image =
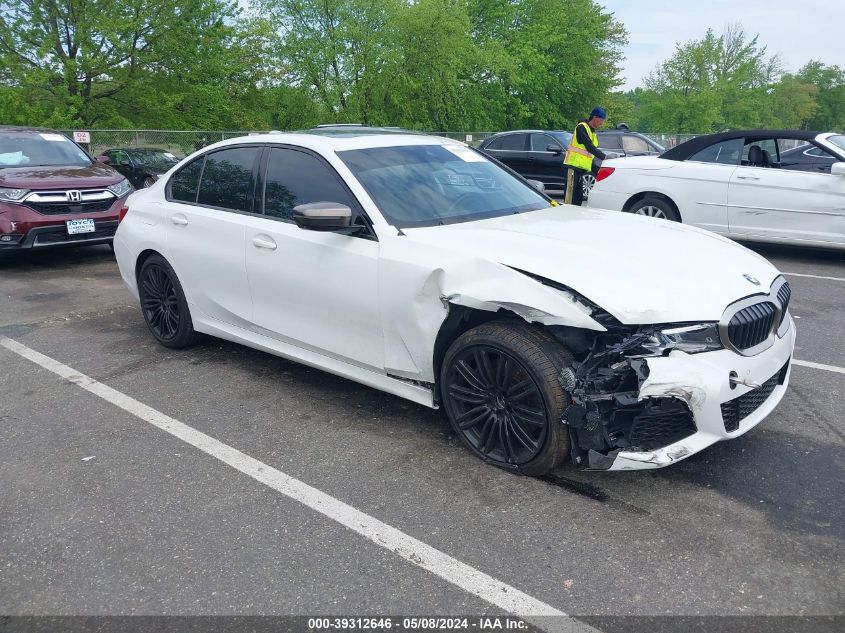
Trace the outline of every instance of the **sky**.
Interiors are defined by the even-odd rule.
[[[759,43],[766,45],[769,54],[780,53],[786,72],[794,72],[811,59],[818,59],[829,65],[845,66],[845,0],[674,0],[596,0],[627,27],[629,43],[624,49],[626,59],[623,63],[624,91],[642,85],[642,80],[658,63],[672,56],[676,43],[701,38],[710,27],[719,35],[727,24],[739,21],[749,35],[759,34]]]

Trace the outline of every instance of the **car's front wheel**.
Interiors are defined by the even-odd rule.
[[[484,460],[497,466],[536,476],[545,474],[560,464],[568,454],[569,442],[567,430],[560,418],[571,399],[561,385],[558,377],[562,368],[572,362],[572,355],[551,336],[534,326],[514,320],[485,323],[463,334],[454,341],[446,353],[441,372],[441,399],[452,427],[469,449]]]
[[[192,320],[185,295],[174,270],[162,256],[155,254],[145,260],[138,274],[138,287],[142,311],[146,323],[152,334],[160,344],[170,348],[183,348],[194,344],[200,336],[193,329]]]
[[[634,203],[629,210],[631,213],[679,222],[681,221],[680,215],[671,203],[664,199],[653,197],[647,197]]]
[[[146,176],[148,177],[145,177],[142,183],[142,188],[148,188],[152,186],[156,181],[156,179],[151,176]]]

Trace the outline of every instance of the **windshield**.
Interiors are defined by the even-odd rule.
[[[150,149],[136,149],[131,152],[132,157],[138,164],[147,165],[175,165],[179,160],[175,155],[167,151]]]
[[[827,138],[827,141],[831,143],[841,149],[845,150],[845,135],[835,135]]]
[[[368,192],[388,222],[399,228],[410,228],[476,220],[547,208],[549,202],[534,189],[466,146],[454,144],[421,145],[375,148],[338,152],[338,156],[342,159]]]
[[[78,146],[62,134],[46,132],[42,133],[24,132],[0,132],[0,168],[40,166],[86,166],[92,163],[91,158]]]

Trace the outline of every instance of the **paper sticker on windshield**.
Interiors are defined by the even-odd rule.
[[[171,159],[175,159],[176,157],[175,155],[169,152],[163,152],[164,156]]]
[[[443,145],[442,147],[464,161],[465,162],[485,162],[484,158],[466,146],[458,145],[453,145]]]
[[[44,140],[51,141],[60,141],[58,142],[69,141],[66,137],[60,134],[50,133],[40,133],[40,135]]]

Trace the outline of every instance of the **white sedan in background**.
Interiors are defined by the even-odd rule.
[[[443,407],[457,435],[474,454],[494,465],[528,475],[542,475],[570,457],[579,467],[616,470],[666,467],[717,442],[747,433],[773,410],[786,391],[794,342],[788,283],[768,261],[729,240],[692,227],[556,204],[522,179],[463,144],[443,138],[368,129],[323,128],[314,133],[258,135],[219,142],[187,158],[149,188],[134,193],[122,211],[114,246],[123,281],[137,298],[151,335],[166,348],[187,347],[202,332],[304,363],[430,407]]]
[[[604,161],[589,197],[589,207],[616,210],[692,224],[736,239],[845,249],[845,134],[758,130],[729,132],[698,137],[669,150],[657,157],[636,157]]]

